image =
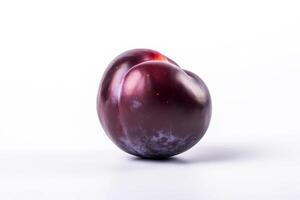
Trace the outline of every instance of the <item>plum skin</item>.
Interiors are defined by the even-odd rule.
[[[162,54],[156,51],[148,49],[134,49],[125,52],[116,57],[108,66],[102,78],[99,89],[97,99],[97,112],[101,123],[106,133],[115,144],[124,151],[130,154],[144,158],[157,159],[164,159],[181,153],[189,149],[197,143],[203,136],[208,128],[210,122],[212,109],[211,98],[208,89],[203,81],[195,74],[186,70],[181,69],[178,64]]]

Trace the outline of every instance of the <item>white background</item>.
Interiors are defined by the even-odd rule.
[[[299,124],[300,100],[300,1],[253,0],[249,1],[191,1],[159,0],[143,1],[139,0],[79,1],[67,0],[33,1],[0,0],[0,200],[20,199],[25,200],[74,200],[118,200],[123,199],[134,200],[149,199],[176,200],[273,199],[300,200],[300,128]],[[146,161],[135,158],[120,151],[103,132],[96,114],[96,95],[100,79],[108,63],[117,55],[131,48],[149,48],[157,50],[173,59],[183,67],[198,74],[208,85],[213,99],[213,115],[210,127],[203,139],[191,150],[165,162]]]

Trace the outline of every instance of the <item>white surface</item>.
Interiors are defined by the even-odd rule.
[[[243,1],[139,1],[69,1],[65,0],[43,1],[5,1],[0,1],[0,200],[77,199],[109,199],[165,199],[196,199],[231,199],[286,199],[293,200],[300,199],[300,128],[299,124],[300,100],[299,88],[300,84],[300,1],[277,1],[265,0]],[[213,116],[210,128],[201,142],[189,151],[165,162],[153,162],[136,159],[119,151],[104,134],[97,119],[95,104],[99,81],[106,66],[114,57],[126,49],[145,47],[157,50],[173,59],[184,68],[195,72],[206,82],[211,92],[213,103]]]

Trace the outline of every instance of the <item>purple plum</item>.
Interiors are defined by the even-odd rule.
[[[124,151],[130,154],[144,158],[155,159],[164,159],[181,153],[189,149],[197,143],[204,135],[208,127],[211,117],[212,108],[210,95],[208,89],[203,81],[195,74],[186,70],[181,69],[178,64],[162,54],[156,51],[148,49],[134,49],[125,52],[115,58],[108,66],[103,76],[101,81],[97,98],[97,110],[100,121],[106,133],[115,144]]]

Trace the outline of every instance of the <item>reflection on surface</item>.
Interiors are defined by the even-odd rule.
[[[128,172],[124,171],[115,175],[115,180],[113,180],[111,190],[109,194],[109,200],[126,199],[134,200],[167,199],[193,199],[201,197],[201,190],[199,190],[203,184],[205,184],[201,178],[201,176],[197,175],[196,171],[190,168],[186,169],[174,166],[168,165],[164,167],[160,165],[144,167],[143,166],[144,170],[140,167],[136,170],[132,170]],[[174,163],[172,159],[173,165]]]

